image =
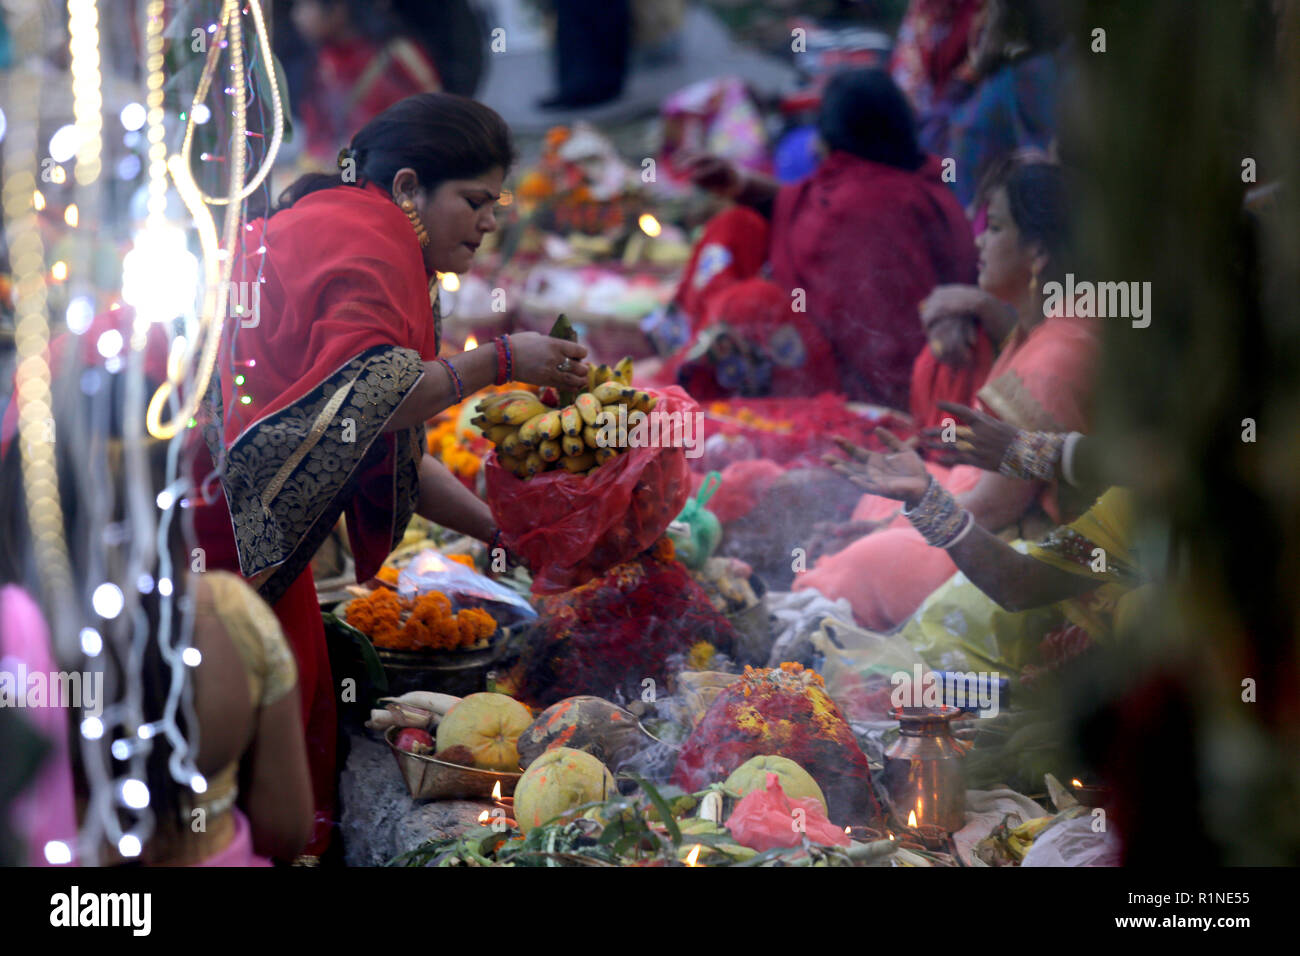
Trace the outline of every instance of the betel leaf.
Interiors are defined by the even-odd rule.
[[[560,313],[549,333],[549,336],[577,343],[577,334],[564,313]],[[564,389],[557,389],[560,408],[564,408],[575,403],[578,392],[574,390]]]

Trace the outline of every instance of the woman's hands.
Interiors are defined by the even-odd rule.
[[[588,368],[581,360],[587,355],[587,349],[575,343],[534,332],[510,334],[509,342],[513,355],[513,371],[516,380],[543,387],[550,386],[557,389],[578,390],[586,388]],[[566,364],[565,368],[562,372],[559,367]]]
[[[744,183],[743,174],[736,164],[727,159],[710,154],[700,154],[689,157],[683,164],[684,170],[694,184],[703,189],[733,198],[742,190]]]
[[[978,332],[974,320],[966,317],[954,316],[947,316],[933,322],[926,330],[929,345],[936,359],[954,368],[960,369],[968,367],[972,361]]]
[[[948,427],[930,427],[922,430],[924,446],[928,449],[940,453],[946,465],[959,464],[972,465],[988,471],[998,471],[1007,448],[1015,437],[1019,429],[998,419],[960,404],[941,401],[937,405],[967,424],[952,429]],[[955,437],[956,441],[944,441],[945,431]]]
[[[945,320],[977,318],[994,342],[1001,342],[1010,334],[1017,321],[1015,313],[993,295],[971,285],[949,284],[935,287],[918,307],[922,326],[930,338],[932,326]]]
[[[931,479],[920,456],[895,435],[882,427],[875,431],[894,452],[888,455],[867,450],[839,437],[833,439],[850,458],[846,460],[827,455],[823,459],[837,472],[867,492],[903,501],[909,509],[915,507],[925,493]]]

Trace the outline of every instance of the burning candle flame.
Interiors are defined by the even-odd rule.
[[[479,344],[476,337],[472,333],[466,340],[464,346],[464,351],[469,351],[477,348]]]
[[[662,228],[659,222],[654,216],[649,213],[643,213],[638,220],[638,225],[645,234],[651,238],[654,238],[660,235]]]
[[[502,797],[500,780],[497,780],[494,785],[491,796],[494,801],[499,801]]]
[[[490,815],[489,811],[485,810],[479,814],[478,819],[478,823],[482,825],[486,825],[490,819]]]
[[[449,272],[441,274],[439,280],[442,288],[449,292],[456,292],[460,286],[459,276],[454,273]]]
[[[702,847],[700,844],[696,844],[688,855],[685,861],[686,865],[691,867],[695,867],[699,865],[697,861]]]
[[[1078,788],[1084,787],[1081,781],[1076,778],[1071,781],[1073,787]]]
[[[851,826],[847,826],[843,829],[847,835],[851,835],[852,830]]]
[[[917,820],[915,810],[909,811],[908,826],[911,828],[915,828],[917,825]]]

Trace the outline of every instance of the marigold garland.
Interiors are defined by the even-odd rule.
[[[375,645],[388,649],[411,650],[450,650],[470,648],[488,639],[497,629],[497,624],[490,614],[478,608],[467,608],[453,615],[450,600],[441,592],[431,591],[412,600],[404,599],[389,589],[378,589],[351,602],[346,609],[346,622],[367,635]]]

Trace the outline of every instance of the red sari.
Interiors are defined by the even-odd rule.
[[[772,395],[811,395],[834,389],[853,399],[906,410],[914,361],[926,343],[916,308],[937,284],[974,282],[977,260],[970,225],[950,189],[940,180],[940,162],[933,156],[917,171],[899,169],[836,151],[809,178],[778,191],[770,225],[751,209],[732,209],[721,214],[705,229],[675,299],[690,318],[697,337],[715,323],[726,323],[739,339],[752,340],[775,369],[769,376]],[[771,263],[771,282],[755,278],[764,262]],[[674,370],[685,358],[684,354],[666,364]]]
[[[195,476],[201,481],[221,462],[221,484],[210,504],[195,508],[195,528],[209,566],[238,571],[272,604],[296,655],[316,808],[316,826],[307,853],[319,854],[328,844],[334,810],[336,706],[322,623],[309,562],[340,516],[345,516],[359,582],[371,578],[402,536],[416,504],[423,428],[384,431],[396,408],[423,376],[423,362],[437,357],[438,330],[420,247],[407,219],[381,188],[369,183],[314,192],[271,219],[250,222],[232,280],[259,284],[260,300],[253,319],[228,321],[219,360],[220,388],[211,394],[202,427],[211,457],[200,453]]]
[[[407,38],[396,37],[380,48],[368,39],[359,38],[326,46],[318,51],[310,90],[300,107],[307,130],[307,152],[319,161],[332,166],[339,148],[370,120],[390,106],[411,95],[440,91],[442,87],[435,67],[421,47]]]

